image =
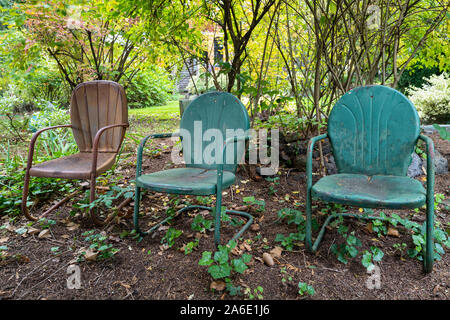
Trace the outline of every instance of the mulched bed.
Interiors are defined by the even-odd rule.
[[[245,297],[232,297],[222,292],[212,292],[209,288],[212,279],[205,267],[198,264],[202,251],[215,251],[212,231],[200,239],[199,248],[188,255],[178,249],[191,240],[194,233],[190,228],[194,214],[181,214],[171,226],[184,232],[169,250],[160,245],[165,230],[158,231],[138,242],[130,236],[121,239],[119,235],[124,231],[132,231],[132,220],[124,218],[101,229],[92,225],[86,217],[73,217],[67,220],[75,198],[47,217],[58,222],[51,229],[50,238],[39,239],[37,234],[24,236],[17,234],[14,230],[29,223],[22,217],[7,229],[0,230],[0,240],[7,238],[8,257],[0,261],[0,299],[241,299]],[[381,263],[381,289],[367,289],[366,282],[369,275],[362,265],[359,256],[346,264],[340,263],[329,249],[333,243],[339,243],[342,239],[335,229],[328,229],[317,254],[309,254],[302,246],[297,246],[293,252],[284,251],[271,268],[255,258],[246,273],[232,277],[234,284],[253,289],[262,286],[264,299],[306,299],[298,295],[297,285],[300,280],[313,286],[316,292],[312,299],[449,299],[450,259],[448,253],[436,264],[432,273],[425,276],[420,261],[406,256],[402,257],[391,248],[394,243],[405,243],[411,248],[412,240],[406,230],[399,228],[400,237],[378,237],[368,231],[366,223],[355,220],[346,220],[351,229],[362,242],[360,252],[375,244],[386,253]],[[225,189],[224,206],[243,206],[242,198],[249,196],[265,200],[265,211],[255,216],[260,229],[244,233],[244,239],[253,238],[249,253],[258,258],[280,244],[273,241],[278,233],[287,235],[295,230],[293,226],[277,220],[277,212],[284,207],[293,207],[292,202],[305,203],[305,173],[282,169],[276,195],[270,195],[270,183],[264,179],[253,180],[249,173],[241,167],[236,184],[240,192]],[[74,252],[86,245],[82,233],[93,229],[105,231],[114,247],[120,249],[113,259],[102,261],[76,263],[81,268],[81,289],[67,289],[67,266],[75,257]],[[142,207],[163,217],[165,195],[146,195],[143,200]],[[144,172],[158,171],[168,167],[170,153],[162,153],[159,157],[145,159]],[[436,193],[442,193],[449,199],[449,174],[436,176]],[[126,165],[122,163],[117,172],[129,180],[134,178],[134,158],[129,158]],[[438,150],[448,158],[449,143],[432,135]],[[237,228],[225,224],[222,230],[222,243],[231,238]],[[436,219],[445,224],[449,222],[448,213],[442,204]],[[142,227],[157,220],[153,214],[149,214],[141,220]],[[280,268],[284,268],[293,279],[283,283]],[[411,220],[423,221],[425,212],[423,209]],[[403,211],[397,210],[397,214],[411,216],[412,210]],[[0,225],[8,224],[9,217],[3,217]],[[44,210],[50,205],[50,201],[38,210]],[[349,212],[357,212],[358,208],[348,208]],[[59,246],[57,255],[51,250]],[[284,200],[289,194],[289,201]],[[130,205],[128,212],[133,212]]]

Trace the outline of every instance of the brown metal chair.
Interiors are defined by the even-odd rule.
[[[81,83],[73,90],[70,107],[71,124],[55,126],[42,129],[36,132],[32,137],[30,144],[21,206],[22,212],[28,219],[33,220],[39,219],[30,214],[26,205],[29,188],[30,176],[70,179],[90,179],[90,204],[95,200],[95,186],[97,176],[110,169],[113,165],[122,143],[128,123],[128,110],[125,92],[121,85],[112,81],[99,80]],[[71,127],[80,153],[32,165],[35,145],[38,136],[44,131],[64,127]],[[88,212],[96,224],[101,224],[105,222],[98,219],[92,207]],[[45,212],[39,218],[54,210],[59,205],[55,205]]]

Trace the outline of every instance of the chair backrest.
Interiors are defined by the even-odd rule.
[[[73,128],[73,134],[80,152],[91,152],[93,147],[94,138],[98,130],[108,125],[128,123],[128,110],[125,92],[122,86],[116,82],[103,80],[98,80],[79,84],[73,91],[71,99],[70,115]],[[99,143],[99,152],[117,152],[123,140],[125,128],[117,127],[104,132]]]
[[[226,139],[233,136],[245,135],[250,127],[248,114],[246,109],[238,98],[229,93],[223,92],[210,92],[199,96],[190,103],[184,112],[180,124],[180,133],[187,132],[188,136],[182,136],[183,156],[187,167],[199,167],[207,169],[213,169],[222,161],[219,153]],[[239,143],[227,145],[224,170],[235,172],[239,160],[241,159],[245,150],[245,142],[237,142]]]
[[[420,121],[415,107],[403,94],[391,88],[379,85],[355,88],[343,95],[333,108],[328,121],[328,133],[337,167],[339,173],[357,173],[371,175],[389,175],[404,176],[411,161],[411,157],[420,132]]]

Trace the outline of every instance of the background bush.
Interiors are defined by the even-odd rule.
[[[149,66],[134,77],[126,89],[126,91],[128,102],[130,108],[142,108],[166,104],[169,99],[171,99],[174,88],[174,84],[169,75],[164,69],[154,66]]]
[[[425,79],[426,83],[421,88],[413,87],[406,90],[409,97],[416,107],[423,122],[428,123],[435,123],[444,124],[450,122],[450,78],[447,73],[443,73],[440,75],[434,75]]]

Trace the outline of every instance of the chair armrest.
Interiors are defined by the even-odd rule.
[[[424,135],[419,135],[419,139],[425,142],[426,146],[427,164],[427,201],[431,200],[432,198],[433,203],[430,205],[434,205],[434,193],[435,173],[435,169],[434,160],[435,156],[434,151],[434,144],[431,138],[428,137]]]
[[[307,190],[309,193],[312,186],[312,155],[315,143],[328,137],[327,133],[311,138],[308,144],[307,152],[306,167]]]
[[[146,143],[148,139],[155,139],[164,138],[175,137],[180,136],[179,133],[158,133],[156,134],[151,134],[147,136],[143,139],[141,141],[137,151],[137,157],[136,174],[136,178],[137,178],[141,175],[142,167],[142,160],[143,150]]]
[[[96,136],[95,136],[92,150],[93,154],[92,164],[91,171],[91,175],[94,174],[95,176],[96,172],[98,155],[98,145],[101,137],[104,132],[110,129],[112,129],[118,127],[122,127],[126,128],[130,125],[128,123],[124,123],[122,124],[116,124],[103,127],[97,131]]]
[[[53,126],[41,129],[35,132],[32,137],[30,141],[29,151],[28,155],[27,166],[27,171],[31,168],[34,154],[34,150],[36,141],[40,134],[45,131],[59,128],[68,127],[72,127],[72,125],[71,124],[67,124],[65,125],[61,125]]]

